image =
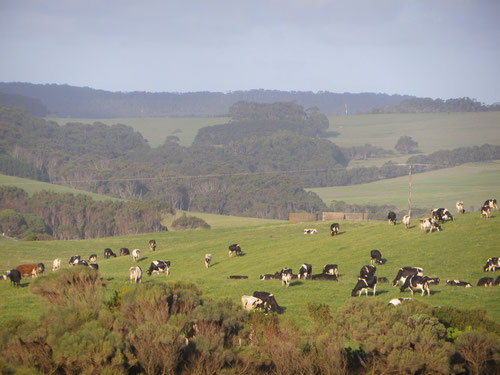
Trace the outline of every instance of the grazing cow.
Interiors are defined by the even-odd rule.
[[[312,273],[312,265],[308,264],[302,264],[299,270],[298,279],[302,279],[300,278],[307,279]]]
[[[20,273],[22,278],[23,277],[28,276],[35,277],[39,274],[37,273],[43,273],[44,269],[44,267],[43,263],[38,263],[40,264],[25,264],[17,266],[16,268]]]
[[[323,274],[330,274],[334,275],[338,277],[338,265],[336,264],[326,264],[323,269]]]
[[[292,273],[293,275],[292,269],[288,268],[283,268],[280,273],[281,274],[282,286],[285,285],[288,289],[291,280],[292,278]]]
[[[266,310],[266,312],[273,311],[280,313],[281,309],[276,300],[275,299],[274,295],[268,292],[258,291],[254,291],[253,293],[253,297],[255,297],[259,299],[263,302],[263,305]]]
[[[164,273],[168,276],[170,274],[170,270],[169,270],[171,263],[170,261],[157,260],[152,262],[147,272],[148,275],[151,276],[151,274],[156,273],[161,274],[159,273]]]
[[[266,280],[277,279],[281,279],[281,273],[279,272],[274,273],[276,274],[263,274],[259,276],[260,280]]]
[[[400,288],[400,292],[404,292],[405,289],[409,288],[412,296],[414,294],[413,289],[420,289],[422,292],[422,296],[424,296],[426,291],[428,296],[430,296],[430,290],[428,280],[430,279],[426,276],[424,276],[412,275],[405,280],[404,284]]]
[[[396,225],[396,213],[392,211],[389,211],[387,218],[388,218],[388,223],[391,224]]]
[[[370,263],[372,265],[376,263],[379,264],[383,264],[382,255],[380,251],[375,249],[370,251],[371,260]]]
[[[461,214],[465,213],[464,205],[463,201],[457,201],[456,205],[457,213]]]
[[[106,248],[105,250],[104,248],[104,257],[107,259],[109,259],[111,256],[116,257],[116,255],[110,248]]]
[[[247,296],[245,295],[241,297],[242,305],[244,309],[250,311],[258,308],[260,309],[264,309],[264,302],[259,298],[251,296]]]
[[[483,206],[481,209],[481,217],[489,218],[490,217],[490,213],[491,211],[489,206]]]
[[[156,247],[156,242],[153,238],[153,240],[149,240],[149,247],[151,251],[155,251]]]
[[[487,206],[491,208],[493,210],[497,210],[498,208],[497,204],[497,200],[495,199],[489,199],[484,202],[483,206]]]
[[[436,277],[432,278],[428,278],[428,284],[430,284],[439,285],[440,281],[440,278]]]
[[[420,229],[425,231],[430,230],[427,232],[433,232],[434,230],[441,231],[441,228],[437,221],[432,218],[427,218],[429,219],[421,219],[420,222]]]
[[[141,283],[142,277],[142,269],[138,266],[134,266],[129,269],[130,275],[130,279],[131,283]]]
[[[494,279],[491,277],[484,277],[478,280],[477,286],[482,286],[489,287],[493,286]]]
[[[230,279],[248,279],[248,276],[244,275],[231,275],[227,277]]]
[[[389,282],[387,278],[385,277],[378,277],[377,283],[387,283]]]
[[[137,262],[138,262],[138,261],[140,257],[140,251],[141,253],[140,249],[134,249],[132,252],[132,256],[134,261]]]
[[[331,224],[330,228],[331,232],[331,236],[335,236],[334,235],[339,233],[339,223],[334,223],[332,224]]]
[[[406,229],[408,229],[410,225],[410,219],[411,219],[410,215],[405,215],[403,218],[403,223]]]
[[[87,266],[88,268],[89,264],[86,260],[78,259],[80,258],[76,259],[74,264],[72,265],[78,265]]]
[[[365,293],[367,297],[368,295],[368,290],[371,289],[373,290],[373,296],[375,296],[376,292],[377,277],[375,276],[370,276],[366,278],[359,277],[357,283],[354,288],[351,292],[351,296],[355,297],[358,292],[360,297],[364,290]]]
[[[445,208],[440,208],[432,210],[431,215],[434,220],[438,222],[442,222],[443,223],[448,220],[453,221],[453,217],[449,210]]]
[[[414,275],[423,276],[423,269],[419,267],[404,267],[399,269],[397,274],[395,278],[392,282],[393,287],[397,286],[397,285],[400,280],[403,284],[405,283],[407,278]]]
[[[322,274],[317,274],[311,275],[311,280],[321,280],[334,281],[338,281],[338,279],[336,275],[335,274],[321,273]]]
[[[97,263],[89,263],[88,266],[92,269],[96,270],[97,271],[99,267]]]
[[[11,282],[11,286],[18,287],[19,287],[21,278],[21,273],[20,271],[16,269],[11,269],[13,270],[7,271],[3,274],[3,278],[5,281],[8,277],[9,278]]]
[[[365,265],[367,266],[363,266],[360,271],[360,278],[366,278],[372,276],[374,276],[376,271],[376,267],[372,265]]]
[[[470,283],[458,280],[447,280],[445,285],[448,286],[458,286],[468,288],[473,286]]]
[[[498,276],[495,281],[494,283],[495,287],[496,285],[500,285],[500,276]]]
[[[242,255],[241,247],[237,244],[233,244],[229,246],[229,256],[231,257],[233,254],[238,255]]]
[[[61,260],[59,259],[55,259],[54,258],[53,263],[52,271],[56,271],[56,270],[60,269],[61,264]]]
[[[212,255],[210,254],[205,254],[204,263],[205,261],[205,267],[208,268],[209,268],[212,257]]]
[[[97,255],[95,254],[91,254],[93,255],[90,255],[89,259],[89,263],[95,263],[97,260]]]
[[[500,269],[500,259],[497,257],[493,257],[488,259],[486,264],[483,268],[483,269],[485,272],[489,272],[496,271],[497,268]]]
[[[405,301],[412,300],[412,298],[395,298],[391,300],[390,300],[388,304],[389,305],[397,306],[401,304],[401,303]]]
[[[317,230],[315,229],[304,229],[304,234],[313,234],[317,233]]]
[[[125,256],[130,255],[130,252],[128,248],[121,248],[120,251],[120,256]]]
[[[68,263],[69,263],[69,265],[73,266],[77,264],[80,259],[80,256],[78,255],[74,255],[76,256],[71,256]]]

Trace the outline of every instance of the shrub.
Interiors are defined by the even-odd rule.
[[[469,370],[470,374],[476,375],[483,374],[496,374],[500,373],[500,339],[494,334],[482,331],[469,331],[461,334],[457,341],[457,348],[460,354],[465,361],[467,369]]]
[[[176,230],[199,229],[197,228],[204,229],[210,229],[210,225],[206,223],[203,219],[193,216],[188,216],[184,213],[181,217],[177,219],[172,222],[172,228],[176,229]]]

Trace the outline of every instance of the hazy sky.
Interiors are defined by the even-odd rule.
[[[500,101],[500,0],[494,0],[180,0],[0,0],[0,81],[67,84],[114,91],[163,91],[174,92],[264,89],[310,91],[395,93],[446,99],[467,96],[488,104]]]

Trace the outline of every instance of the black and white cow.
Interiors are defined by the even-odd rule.
[[[106,248],[105,250],[104,248],[104,256],[107,260],[108,259],[112,256],[112,257],[116,257],[116,255],[110,248]]]
[[[457,201],[456,204],[457,213],[461,214],[465,213],[464,204],[464,202],[462,201]]]
[[[21,274],[21,272],[20,271],[16,269],[12,269],[12,270],[4,272],[3,277],[4,280],[10,279],[11,283],[11,286],[18,287],[20,286]]]
[[[396,213],[392,211],[389,211],[387,218],[388,218],[388,223],[391,224],[396,225]]]
[[[89,259],[89,263],[95,263],[97,260],[97,255],[95,254],[91,254],[93,255],[90,255]]]
[[[132,252],[132,257],[135,262],[138,262],[140,257],[140,251],[141,253],[140,249],[134,249]]]
[[[375,249],[374,249],[370,251],[370,258],[371,256],[370,264],[372,265],[376,263],[379,264],[383,264],[382,255],[380,251]]]
[[[316,234],[317,232],[317,230],[315,229],[304,229],[304,234]]]
[[[204,263],[205,263],[205,267],[208,268],[209,268],[212,257],[212,254],[205,254]]]
[[[281,312],[281,309],[276,300],[273,294],[269,293],[270,292],[258,291],[254,291],[253,293],[253,297],[259,298],[263,303],[264,307],[267,312],[272,311],[279,313]]]
[[[413,290],[416,289],[420,289],[422,292],[422,296],[424,296],[426,291],[428,296],[430,296],[429,279],[427,276],[423,276],[413,275],[407,278],[404,283],[400,288],[400,292],[404,292],[405,289],[409,288],[412,296],[414,294]]]
[[[491,208],[492,210],[496,210],[498,209],[497,200],[495,199],[489,199],[484,202],[483,206],[487,206]]]
[[[423,276],[423,269],[419,267],[403,267],[398,270],[398,272],[396,276],[392,282],[393,287],[397,286],[398,282],[400,281],[404,284],[408,277],[416,275],[421,276]]]
[[[428,284],[440,285],[439,284],[440,282],[440,278],[436,277],[430,278],[429,276],[428,280]]]
[[[326,264],[323,269],[323,274],[330,274],[334,275],[338,277],[338,265],[336,264]]]
[[[469,283],[464,281],[456,280],[447,280],[445,285],[448,286],[458,286],[468,288],[473,286]]]
[[[89,267],[89,265],[88,261],[80,259],[79,257],[78,259],[76,259],[73,265],[80,265]]]
[[[264,302],[259,298],[245,295],[241,297],[241,299],[242,305],[244,309],[250,311],[256,309],[265,309],[264,304]]]
[[[331,224],[330,228],[331,232],[331,236],[335,236],[334,235],[339,233],[339,227],[340,229],[339,223],[334,223],[332,224]]]
[[[302,279],[300,278],[307,279],[312,273],[312,265],[310,264],[304,264],[306,263],[302,264],[299,270],[298,279]]]
[[[91,269],[98,270],[99,267],[97,263],[89,263],[88,265]]]
[[[441,227],[438,223],[437,221],[432,218],[427,218],[429,219],[421,219],[420,222],[420,229],[426,231],[426,233],[428,229],[428,232],[433,232],[434,230],[441,231]]]
[[[120,251],[120,256],[125,256],[130,255],[130,252],[128,248],[121,248]]]
[[[276,274],[263,274],[259,276],[260,280],[266,280],[277,279],[281,279],[281,273],[279,272],[274,273]]]
[[[360,297],[362,293],[364,291],[367,297],[368,295],[369,288],[373,290],[373,295],[374,297],[376,293],[377,277],[375,276],[370,276],[366,278],[359,277],[357,280],[357,283],[354,288],[351,292],[351,296],[355,297],[358,292]]]
[[[244,275],[232,275],[228,276],[228,279],[248,279],[248,276]]]
[[[405,301],[408,301],[413,299],[411,298],[395,298],[391,300],[390,300],[388,304],[389,305],[397,306],[401,304]]]
[[[487,272],[493,272],[500,268],[500,258],[496,257],[492,257],[487,260],[486,264],[483,268],[484,271]]]
[[[157,260],[152,262],[147,272],[148,275],[150,276],[155,273],[164,273],[168,276],[170,273],[170,269],[171,261]]]
[[[481,209],[481,217],[489,218],[490,216],[490,214],[491,210],[489,206],[483,206]]]
[[[404,225],[406,229],[409,229],[410,223],[411,218],[410,215],[405,215],[402,220]]]
[[[242,255],[241,247],[237,244],[231,244],[229,247],[229,256],[231,257],[233,254],[238,255]]]
[[[440,222],[444,222],[448,220],[452,221],[454,220],[452,215],[448,209],[444,208],[439,208],[432,210],[431,215],[431,216],[435,221]]]
[[[323,273],[319,274],[315,274],[311,275],[311,280],[321,280],[334,281],[338,281],[337,275],[333,274]]]
[[[79,259],[80,261],[80,256],[78,255],[73,255],[75,256],[71,256],[69,260],[69,265],[73,266],[77,264],[78,264]]]
[[[489,287],[493,286],[494,280],[492,277],[484,277],[478,280],[477,286],[482,286]]]
[[[288,289],[291,279],[292,279],[292,275],[293,273],[291,268],[283,268],[280,273],[281,274],[282,286],[286,286]]]
[[[376,267],[372,265],[366,265],[362,267],[360,271],[360,278],[366,278],[372,276],[374,276],[376,271]]]
[[[153,238],[153,240],[150,240],[149,243],[149,247],[151,251],[155,251],[156,247],[156,242]]]

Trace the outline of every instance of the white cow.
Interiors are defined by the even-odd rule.
[[[140,249],[134,249],[132,252],[132,256],[135,262],[138,262],[140,255]]]
[[[61,261],[60,259],[55,259],[54,258],[53,263],[52,271],[56,271],[56,270],[60,269]]]
[[[142,269],[138,266],[134,266],[130,268],[130,277],[131,283],[141,283],[142,277]]]
[[[262,308],[265,306],[264,305],[263,301],[259,298],[251,296],[247,296],[245,295],[241,297],[242,305],[244,309],[249,311],[258,308]]]

